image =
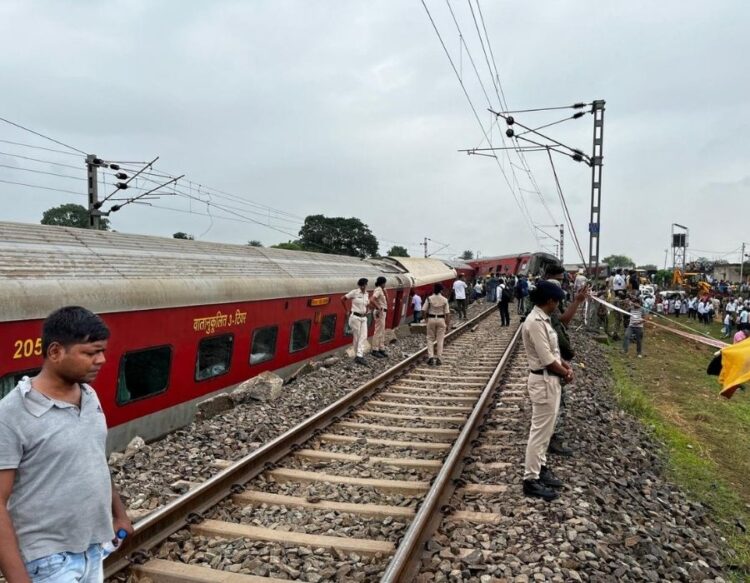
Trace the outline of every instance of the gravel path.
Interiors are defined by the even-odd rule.
[[[659,446],[637,421],[622,412],[613,401],[610,372],[600,346],[581,332],[573,334],[579,355],[576,381],[568,390],[567,436],[576,451],[573,458],[550,457],[550,465],[566,485],[559,500],[550,503],[524,497],[521,492],[523,459],[530,415],[530,404],[526,398],[517,403],[503,402],[486,427],[510,431],[508,436],[493,439],[499,449],[473,453],[475,460],[510,462],[511,467],[486,472],[469,465],[463,479],[470,483],[507,484],[507,492],[491,495],[468,494],[458,490],[451,504],[457,509],[500,514],[499,523],[482,525],[444,521],[440,532],[430,544],[431,553],[418,579],[419,583],[450,581],[482,582],[579,581],[603,582],[656,581],[722,581],[721,538],[707,517],[707,509],[687,499],[677,487],[666,480]],[[458,559],[463,548],[471,551],[469,555]]]

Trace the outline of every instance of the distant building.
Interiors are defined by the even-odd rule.
[[[740,263],[728,263],[726,264],[719,264],[714,266],[713,277],[716,280],[722,280],[734,283],[740,282]],[[747,283],[750,278],[750,264],[746,263],[744,269],[743,278]]]

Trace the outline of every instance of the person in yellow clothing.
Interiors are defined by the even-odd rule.
[[[375,289],[370,299],[370,306],[373,310],[374,330],[372,341],[372,355],[378,358],[384,358],[388,356],[385,350],[385,336],[386,320],[388,304],[388,297],[385,289],[386,277],[380,275],[376,280]]]
[[[561,358],[557,334],[552,326],[550,316],[557,308],[564,295],[561,288],[547,281],[539,281],[528,296],[534,307],[527,317],[522,327],[522,337],[529,368],[527,386],[532,408],[531,426],[526,450],[523,483],[523,493],[528,496],[538,497],[548,501],[556,499],[559,495],[555,488],[562,488],[562,482],[556,478],[546,464],[547,460],[546,455],[553,432],[559,409],[562,388],[561,379],[570,382],[573,378],[572,367]]]
[[[427,324],[426,332],[427,338],[428,364],[431,366],[442,364],[441,359],[443,351],[443,346],[446,330],[450,324],[450,311],[447,299],[442,294],[443,286],[440,282],[434,285],[432,295],[428,297],[424,304],[423,311]]]

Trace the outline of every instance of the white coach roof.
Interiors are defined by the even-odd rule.
[[[398,265],[386,260],[365,260],[344,256],[165,238],[61,227],[0,222],[0,322],[44,317],[51,311],[66,304],[79,304],[101,313],[232,302],[345,292],[355,287],[358,278],[367,277],[372,287],[378,274],[388,277],[388,287],[412,286],[412,279]]]

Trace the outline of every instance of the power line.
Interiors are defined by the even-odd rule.
[[[74,153],[66,151],[29,144],[21,142],[12,141],[10,140],[0,139],[0,143],[4,143],[14,145],[35,149],[58,153],[71,156],[79,157],[79,154]]]
[[[35,135],[41,137],[59,145],[87,156],[87,152],[84,151],[52,138],[41,133],[30,129],[26,127],[2,117],[0,117],[0,121],[4,122],[11,125]]]
[[[441,35],[431,14],[424,0],[420,0],[423,6],[445,53],[468,102],[476,120],[489,144],[492,144],[484,127],[468,92]],[[524,214],[524,207],[515,192],[504,170],[495,156],[495,160],[508,186],[515,201],[528,224],[529,228],[537,243],[539,242],[533,227],[533,222],[528,214],[528,209]]]
[[[556,186],[564,212],[565,217],[576,248],[583,265],[586,266],[586,261],[583,254],[571,216],[560,184],[554,163],[550,152],[548,151],[548,155],[555,181]]]
[[[0,179],[0,183],[3,183],[28,187],[58,192],[80,196],[88,196],[84,193],[67,190],[49,187],[34,184],[30,184],[21,182],[11,181],[3,179]]]
[[[85,178],[71,176],[57,173],[38,170],[8,165],[0,163],[0,167],[6,168],[14,170],[22,171],[40,174],[49,175],[75,180],[84,181],[85,183]]]
[[[0,151],[0,155],[4,155],[20,159],[42,163],[73,169],[77,170],[81,170],[83,166],[78,166],[67,164],[46,160],[25,156],[16,153],[4,152]]]

